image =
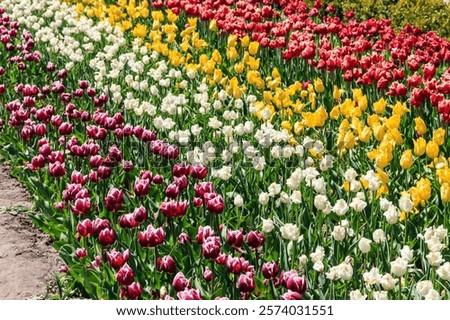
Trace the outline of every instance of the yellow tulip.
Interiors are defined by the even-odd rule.
[[[314,80],[314,88],[317,93],[321,93],[325,91],[325,90],[322,80],[319,78],[318,78]]]
[[[379,124],[380,120],[380,119],[377,114],[372,114],[367,117],[367,122],[368,126],[369,126],[373,129],[375,125]]]
[[[398,102],[393,106],[392,105],[393,113],[393,114],[400,115],[398,116],[402,116],[406,113],[410,111],[409,110],[405,105],[404,103]]]
[[[242,39],[241,37],[240,43],[241,47],[245,47],[244,48],[249,46],[250,42],[250,37],[248,35],[244,36]]]
[[[252,55],[256,55],[258,51],[259,47],[259,42],[253,41],[251,42],[250,43],[248,49],[249,54]]]
[[[334,99],[339,101],[341,99],[341,95],[346,91],[342,89],[337,88],[339,87],[335,85],[333,87],[333,97]]]
[[[217,31],[217,23],[215,19],[212,19],[210,22],[209,26],[209,30],[212,31]]]
[[[353,94],[353,100],[358,101],[363,97],[363,94],[362,89],[358,88],[356,88],[352,90]]]
[[[368,127],[364,127],[359,133],[359,139],[360,141],[365,143],[369,141],[372,134],[372,130]]]
[[[365,111],[367,109],[368,105],[368,101],[366,96],[365,95],[363,96],[357,101],[358,103],[358,107],[363,111]]]
[[[432,140],[437,144],[440,146],[441,145],[445,142],[445,130],[442,128],[440,128],[435,131],[434,131]]]
[[[423,201],[426,201],[430,199],[431,195],[431,183],[428,179],[424,178],[421,178],[417,183],[417,190],[420,197]]]
[[[426,153],[429,158],[433,159],[437,157],[439,153],[439,147],[437,143],[433,141],[429,141],[426,146]]]
[[[284,129],[288,131],[289,133],[292,129],[292,126],[290,122],[286,120],[282,122],[281,125],[282,129]]]
[[[425,123],[422,118],[418,117],[414,119],[415,123],[415,129],[418,133],[422,135],[426,133],[427,131],[427,129]]]
[[[344,137],[344,148],[348,149],[352,149],[355,145],[355,138],[352,132],[350,131],[346,133]]]
[[[226,55],[228,60],[233,61],[238,57],[238,53],[235,47],[231,47],[231,48],[227,50]]]
[[[329,114],[330,116],[330,118],[334,119],[332,120],[336,120],[338,119],[340,114],[340,110],[339,106],[335,106],[330,112]]]
[[[450,184],[446,183],[444,183],[440,188],[440,194],[442,202],[446,203],[450,202]]]
[[[403,169],[405,170],[410,168],[411,167],[414,160],[412,155],[412,151],[411,150],[407,150],[405,151],[404,151],[400,159],[400,164],[402,168]]]
[[[413,140],[414,148],[414,153],[415,155],[420,157],[421,156],[426,152],[426,142],[424,138],[421,137],[416,140]]]
[[[384,137],[385,133],[384,127],[382,125],[378,124],[379,125],[375,125],[372,129],[375,137],[378,141],[382,141]]]
[[[242,63],[238,63],[234,65],[234,71],[239,74],[241,74],[244,70],[244,64]]]
[[[373,104],[374,110],[377,114],[383,114],[385,112],[385,108],[387,104],[386,100],[383,98],[382,98]]]
[[[212,58],[216,63],[220,64],[222,62],[222,58],[220,53],[216,48],[212,53]]]

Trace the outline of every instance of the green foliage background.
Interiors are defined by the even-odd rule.
[[[321,0],[325,7],[328,5],[335,5],[338,16],[343,16],[346,11],[353,10],[355,13],[355,18],[359,21],[363,21],[372,18],[380,19],[385,18],[391,19],[394,27],[399,30],[403,29],[407,23],[418,27],[423,31],[427,32],[432,30],[441,36],[450,39],[450,3],[444,3],[443,0],[357,0],[349,1],[327,0]],[[308,0],[307,3],[311,5],[315,2]]]

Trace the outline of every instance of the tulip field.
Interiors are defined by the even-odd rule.
[[[357,21],[352,10],[339,17],[332,5],[294,0],[140,0],[0,0],[0,155],[13,166],[13,174],[31,192],[36,209],[31,218],[38,228],[50,235],[64,265],[61,269],[64,291],[60,298],[82,297],[92,299],[375,299],[379,300],[450,299],[450,139],[450,42],[434,32],[424,32],[411,24],[397,31],[388,19]]]

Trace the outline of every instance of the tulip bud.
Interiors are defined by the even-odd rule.
[[[62,122],[58,129],[58,130],[61,135],[68,135],[72,134],[73,130],[73,124],[70,124],[66,122]]]
[[[213,277],[213,272],[207,267],[206,267],[204,272],[203,275],[204,280],[208,282],[212,281]]]
[[[405,151],[404,151],[400,159],[400,164],[402,168],[403,169],[405,170],[410,168],[411,167],[414,160],[413,159],[412,152],[411,150],[407,150]]]
[[[152,180],[153,183],[157,185],[162,184],[164,181],[163,177],[160,175],[158,174],[154,176]]]
[[[216,195],[215,197],[211,199],[206,202],[206,206],[207,210],[213,213],[219,214],[223,212],[224,210],[224,203],[223,199],[220,195]]]
[[[208,171],[206,167],[200,166],[190,166],[189,169],[189,174],[195,179],[200,179],[198,180],[204,179],[207,175]]]
[[[173,199],[177,198],[179,194],[179,188],[175,183],[171,183],[173,184],[168,185],[165,191],[165,196]]]
[[[434,159],[438,156],[439,152],[439,147],[437,143],[433,141],[429,141],[426,146],[426,154],[430,159]]]
[[[123,159],[123,155],[121,151],[120,151],[116,145],[113,145],[109,150],[108,156],[115,162],[121,162]]]
[[[180,177],[174,177],[174,184],[176,185],[182,190],[186,189],[188,186],[188,180],[186,176],[182,176]]]
[[[192,200],[193,205],[198,208],[199,206],[200,208],[203,204],[203,202],[202,198],[196,197]]]
[[[440,188],[440,194],[442,202],[446,203],[450,202],[450,184],[448,183],[443,183]]]
[[[122,215],[119,219],[119,223],[122,228],[126,228],[131,229],[135,228],[140,224],[134,219],[134,215],[132,214],[125,214],[127,215]]]
[[[206,227],[200,226],[197,233],[196,240],[198,244],[203,244],[204,240],[209,237],[214,236],[214,232],[211,228],[210,226],[204,226]]]
[[[105,219],[96,218],[93,222],[94,232],[95,234],[99,234],[103,229],[109,229],[111,228],[109,220]]]
[[[146,209],[143,206],[139,206],[141,207],[135,209],[133,212],[134,219],[139,223],[141,223],[147,220],[148,218],[148,214]]]
[[[175,177],[179,177],[187,175],[188,173],[187,167],[183,163],[179,163],[174,165],[172,170],[174,178]]]
[[[132,171],[134,167],[134,166],[132,161],[125,161],[122,163],[122,167],[124,171],[128,173]]]
[[[91,207],[91,202],[89,197],[85,197],[87,198],[80,198],[76,199],[74,205],[71,205],[71,209],[74,214],[77,215],[82,215],[88,213]]]

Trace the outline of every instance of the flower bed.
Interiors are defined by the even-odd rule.
[[[301,2],[215,2],[175,1],[108,4],[102,1],[72,1],[75,5],[50,1],[0,0],[2,37],[0,104],[2,154],[16,166],[15,173],[33,193],[40,213],[32,218],[41,229],[50,234],[64,262],[69,286],[94,299],[224,299],[368,299],[447,299],[450,268],[448,242],[450,187],[447,132],[450,46],[447,41],[432,33],[424,34],[411,27],[397,34],[387,21],[345,22],[329,16],[318,5],[311,9]],[[321,22],[315,17],[319,12],[325,16]]]

